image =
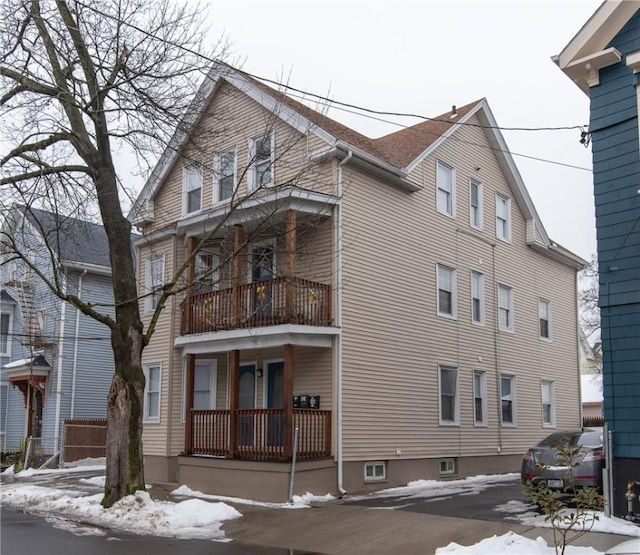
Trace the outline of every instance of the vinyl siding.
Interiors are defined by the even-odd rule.
[[[557,427],[579,425],[575,271],[537,253],[526,245],[526,224],[482,130],[468,126],[460,129],[416,168],[416,174],[423,177],[425,189],[410,195],[348,168],[345,172],[344,222],[344,438],[345,460],[396,458],[396,447],[406,458],[520,453],[548,432],[542,428],[540,379],[554,379],[557,398],[564,402],[556,408]],[[438,364],[459,367],[460,426],[439,426]],[[457,269],[458,317],[454,320],[436,316],[436,268],[439,263]],[[456,169],[456,219],[436,212],[435,168],[438,159]],[[517,427],[498,427],[499,374],[503,372],[517,376]],[[496,332],[496,283],[513,287],[515,300],[515,333]],[[473,426],[472,370],[486,370],[489,420],[486,429]],[[470,274],[473,269],[485,275],[486,324],[482,327],[470,324]],[[481,180],[484,190],[484,229],[480,232],[469,227],[469,177]],[[495,239],[495,192],[511,198],[511,243]],[[541,342],[538,336],[538,296],[551,300],[553,308],[553,342]]]
[[[623,56],[622,62],[600,71],[600,85],[590,89],[592,146],[594,169],[594,185],[600,278],[600,299],[602,326],[604,387],[604,415],[610,429],[615,433],[614,457],[640,458],[640,411],[637,400],[640,389],[640,347],[637,340],[640,312],[640,232],[637,225],[640,213],[637,203],[637,184],[640,177],[640,161],[638,135],[638,112],[636,92],[637,77],[626,64],[625,58],[627,54],[640,50],[640,12],[636,12],[608,46],[614,46]]]

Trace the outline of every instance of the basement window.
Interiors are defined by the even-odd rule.
[[[381,461],[374,461],[372,462],[366,462],[364,468],[364,481],[369,482],[386,481],[386,469],[385,462]]]
[[[456,466],[456,458],[445,458],[440,460],[440,475],[452,475],[457,473]]]

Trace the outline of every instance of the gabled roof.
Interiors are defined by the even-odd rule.
[[[31,207],[20,206],[15,207],[29,223],[34,230],[39,233],[62,263],[79,263],[110,268],[109,251],[106,233],[101,225]]]
[[[562,51],[551,59],[588,95],[590,87],[598,84],[598,70],[621,61],[621,54],[614,48],[605,48],[609,44],[640,7],[640,0],[605,0]]]
[[[185,116],[135,202],[129,214],[131,221],[139,221],[153,210],[148,201],[152,200],[167,174],[177,159],[179,151],[193,125],[199,120],[219,88],[221,82],[226,81],[287,123],[303,133],[311,132],[327,143],[327,150],[343,157],[350,152],[355,160],[386,173],[391,178],[386,181],[413,193],[421,188],[406,178],[415,166],[475,115],[477,115],[505,175],[513,191],[515,200],[530,224],[531,232],[528,238],[529,243],[576,267],[583,268],[586,262],[550,241],[487,102],[482,99],[415,125],[376,139],[370,138],[330,118],[243,72],[224,64],[217,63],[213,66],[195,97],[190,110]],[[536,230],[545,245],[535,245]]]

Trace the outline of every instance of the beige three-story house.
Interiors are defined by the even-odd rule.
[[[485,99],[381,138],[371,140],[238,71],[223,65],[212,68],[190,113],[133,207],[131,218],[144,236],[137,242],[142,311],[148,322],[158,300],[157,291],[184,265],[183,293],[169,299],[143,356],[146,378],[144,421],[145,472],[148,480],[177,482],[205,492],[275,500],[287,499],[295,454],[295,492],[361,492],[423,478],[442,478],[518,470],[523,452],[550,429],[580,426],[576,272],[585,262],[548,238]]]

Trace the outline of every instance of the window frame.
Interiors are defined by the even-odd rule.
[[[197,163],[193,163],[188,165],[183,166],[182,197],[182,215],[186,217],[199,213],[203,210],[203,202],[204,198],[203,191],[204,182],[203,175],[203,168],[201,164]],[[198,209],[189,211],[189,193],[198,189],[200,190],[200,205]],[[189,176],[197,173],[199,180],[199,187],[193,187]]]
[[[538,322],[538,326],[539,336],[540,340],[550,342],[552,341],[552,316],[551,301],[545,298],[540,297],[538,305],[539,313]],[[546,321],[547,331],[547,336],[543,335],[542,330],[542,325],[543,321]],[[543,319],[542,312],[543,312],[542,307],[546,305],[546,319]]]
[[[512,233],[511,222],[511,198],[500,193],[496,193],[496,238],[502,241],[509,243],[511,242]],[[504,218],[499,215],[499,206],[501,201],[504,201],[506,213]],[[504,237],[502,234],[501,230],[504,230]],[[504,221],[504,225],[500,224]]]
[[[514,333],[515,329],[514,292],[514,288],[498,282],[497,287],[497,312],[498,326],[499,330],[510,333]],[[501,295],[500,294],[502,289],[508,292],[508,306],[503,308],[502,304]],[[502,320],[502,310],[508,310],[507,326],[503,325]]]
[[[541,414],[543,427],[548,428],[556,428],[555,401],[555,385],[553,380],[541,380]],[[549,421],[545,421],[545,405],[549,405]],[[545,386],[549,386],[549,399],[545,401]]]
[[[483,189],[483,184],[479,181],[473,178],[469,178],[469,202],[470,222],[470,226],[475,229],[479,230],[483,229],[484,222]],[[477,190],[478,205],[474,207],[473,200],[473,190],[475,186]],[[474,208],[477,212],[477,224],[474,220]]]
[[[220,247],[206,247],[199,250],[194,257],[194,276],[193,287],[198,292],[205,292],[219,290],[220,286]],[[211,268],[204,271],[200,271],[200,262],[204,256],[212,256],[212,264]],[[201,281],[202,277],[211,271],[207,279]]]
[[[254,136],[249,139],[249,158],[250,162],[248,178],[249,176],[248,188],[249,192],[253,192],[262,187],[272,187],[275,183],[275,134],[273,130]],[[257,183],[258,175],[258,168],[259,160],[257,159],[256,146],[259,140],[263,140],[266,136],[270,136],[270,151],[269,162],[270,182],[259,184]]]
[[[517,427],[517,401],[516,390],[517,384],[516,375],[500,373],[500,400],[501,404],[500,411],[500,424],[504,427]],[[511,421],[504,421],[504,411],[503,404],[505,400],[505,396],[503,386],[503,380],[509,380],[510,384],[510,390],[507,401],[511,403]]]
[[[237,149],[234,145],[232,148],[220,151],[214,155],[213,166],[213,174],[212,203],[214,205],[228,201],[234,197],[238,186],[237,171]],[[222,191],[221,187],[223,179],[230,176],[228,175],[222,175],[222,158],[228,155],[233,156],[232,172],[233,182],[231,195],[222,199]]]
[[[457,475],[457,461],[455,457],[444,457],[439,460],[439,474],[444,476],[445,475]],[[445,470],[443,470],[443,462],[446,466]]]
[[[151,314],[156,310],[158,297],[161,293],[158,289],[164,285],[166,277],[165,254],[153,253],[147,256],[145,260],[145,288],[146,296],[144,300],[144,311],[145,315]],[[153,278],[153,262],[161,259],[162,267],[162,278],[159,284],[155,284]]]
[[[457,299],[457,272],[456,268],[445,264],[437,263],[436,266],[436,303],[437,315],[443,317],[456,320],[457,318],[457,310],[458,306]],[[447,292],[451,295],[451,312],[445,312],[441,310],[440,292],[441,290]],[[448,291],[442,287],[440,271],[442,269],[450,272],[451,291]]]
[[[474,370],[472,376],[473,382],[472,386],[473,398],[474,426],[477,427],[488,427],[488,409],[487,386],[487,372],[483,370]],[[477,401],[479,398],[482,414],[482,418],[478,421],[477,412]],[[478,393],[477,386],[476,377],[480,378],[480,390]]]
[[[160,423],[162,386],[162,363],[152,362],[154,363],[145,363],[143,366],[143,370],[145,378],[144,396],[143,423]],[[151,380],[150,377],[150,369],[158,369],[158,387],[157,391],[150,391],[149,386]],[[156,394],[158,398],[157,405],[157,415],[150,415],[149,410],[150,406],[149,399],[149,394]]]
[[[459,403],[459,370],[457,367],[445,365],[439,365],[438,370],[438,389],[439,411],[439,424],[442,426],[459,426]],[[454,391],[452,396],[448,395],[453,398],[453,420],[448,420],[443,418],[443,410],[444,406],[443,401],[443,392],[442,375],[443,371],[455,372],[454,387]]]
[[[364,463],[363,471],[364,483],[382,482],[387,480],[386,475],[386,465],[385,461],[368,461]],[[379,468],[382,467],[382,476],[375,476],[375,468]],[[373,475],[370,477],[367,476],[367,471],[368,467],[374,469]]]
[[[486,312],[485,301],[485,289],[484,274],[473,269],[471,272],[471,285],[470,289],[471,293],[471,323],[478,326],[484,326],[486,322],[485,317]],[[479,320],[475,319],[474,307],[475,303],[474,302],[476,298],[478,299],[479,311]],[[476,297],[475,285],[474,278],[479,277],[479,287],[478,296]]]
[[[452,218],[456,218],[456,172],[454,167],[440,160],[436,160],[436,208],[437,212],[444,215]],[[449,171],[450,181],[450,191],[447,191],[445,188],[441,187],[440,168],[442,168]],[[445,210],[442,210],[440,204],[440,191],[442,191],[448,195]]]
[[[10,357],[12,350],[12,344],[13,324],[14,316],[13,311],[8,311],[4,310],[0,312],[0,331],[1,329],[1,319],[4,315],[8,317],[6,340],[5,351],[0,350],[0,356]]]

